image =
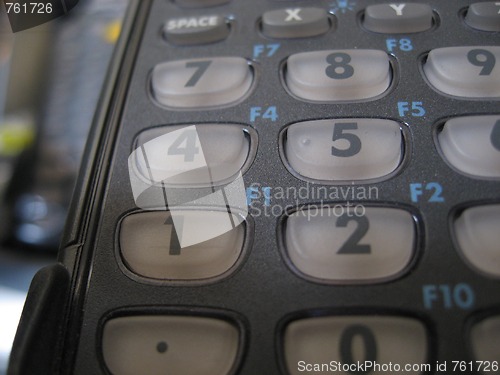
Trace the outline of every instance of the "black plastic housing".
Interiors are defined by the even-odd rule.
[[[500,307],[499,280],[479,274],[465,263],[454,244],[452,221],[466,206],[500,203],[500,181],[472,178],[456,172],[441,157],[435,141],[436,133],[448,117],[499,113],[499,100],[459,99],[440,94],[428,85],[420,69],[426,55],[431,49],[448,46],[500,45],[499,34],[473,30],[463,22],[463,13],[470,1],[441,2],[425,0],[420,2],[433,6],[436,26],[422,33],[394,35],[372,33],[362,27],[363,9],[374,1],[360,0],[346,3],[349,7],[339,9],[340,2],[320,0],[299,1],[233,0],[225,5],[204,9],[183,8],[169,0],[135,2],[117,56],[88,147],[86,161],[81,174],[60,256],[71,277],[71,286],[65,302],[60,302],[67,312],[60,338],[64,344],[51,354],[62,359],[55,374],[107,374],[102,358],[100,340],[103,324],[116,311],[132,310],[136,313],[153,314],[169,309],[204,312],[208,309],[243,318],[240,324],[246,332],[238,375],[285,374],[282,358],[282,333],[287,322],[298,317],[332,314],[394,314],[419,318],[429,331],[429,363],[473,360],[468,337],[469,322],[497,311]],[[120,267],[117,236],[118,224],[123,217],[136,209],[128,177],[127,159],[132,151],[136,135],[144,129],[162,125],[221,123],[247,124],[258,134],[256,158],[243,176],[247,186],[276,187],[351,186],[350,181],[333,184],[310,183],[292,174],[281,158],[283,131],[290,124],[306,120],[360,117],[393,119],[401,124],[405,138],[403,165],[391,177],[353,186],[375,186],[379,192],[377,198],[351,202],[404,208],[411,212],[416,220],[417,235],[415,261],[400,277],[383,283],[334,285],[323,284],[304,279],[289,267],[283,251],[282,231],[285,214],[253,217],[254,227],[252,246],[246,259],[231,276],[213,283],[186,285],[146,283],[131,278]],[[388,92],[375,100],[331,104],[302,101],[290,96],[283,84],[284,63],[291,54],[314,50],[363,48],[387,51],[387,39],[411,39],[412,51],[395,50],[387,52],[392,56],[394,83]],[[150,73],[156,64],[171,60],[237,55],[248,59],[255,72],[256,85],[250,95],[234,106],[199,110],[170,110],[157,104],[150,93]],[[264,11],[294,6],[316,6],[331,11],[332,26],[329,32],[317,37],[287,40],[268,39],[259,30],[259,21]],[[232,31],[227,39],[213,44],[182,47],[168,44],[160,34],[167,19],[188,15],[209,14],[226,16]],[[475,300],[471,308],[447,307],[441,302],[428,309],[424,304],[422,286],[429,285],[453,287],[462,283],[468,284],[474,290]],[[411,201],[409,184],[439,182],[445,202]],[[250,108],[277,106],[278,119],[274,122],[260,118],[251,122]],[[398,102],[421,102],[427,113],[420,117],[398,114]],[[254,45],[281,44],[275,55],[254,55]],[[282,206],[296,207],[319,202],[313,198],[296,200],[289,198],[278,203]],[[13,365],[12,374],[27,374]],[[346,203],[340,199],[325,203]],[[22,345],[15,349],[23,351],[28,346]]]

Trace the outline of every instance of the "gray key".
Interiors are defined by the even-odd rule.
[[[297,7],[276,10],[265,12],[262,18],[262,32],[267,36],[274,38],[294,38],[314,36],[322,34],[327,32],[330,26],[328,14],[323,9],[310,7],[303,8]]]
[[[338,205],[326,207],[312,207],[303,209],[290,215],[287,220],[285,234],[286,253],[294,266],[304,276],[320,283],[375,283],[396,277],[407,268],[414,255],[415,224],[410,213],[400,209],[381,207],[365,207],[361,206],[351,207]]]
[[[225,39],[229,34],[229,28],[223,17],[215,15],[210,15],[204,16],[172,19],[168,20],[163,30],[163,34],[166,40],[173,44],[186,45],[209,43],[219,41]]]
[[[302,176],[317,180],[337,181],[342,180],[364,180],[382,177],[389,174],[397,168],[402,158],[402,147],[403,139],[399,124],[391,120],[354,118],[350,119],[316,120],[292,124],[287,130],[285,149],[287,159],[291,167]]]
[[[387,3],[389,4],[372,5],[367,7],[365,12],[363,25],[368,30],[380,33],[412,33],[424,31],[430,29],[433,24],[433,15],[432,8],[426,4],[406,3]]]
[[[204,124],[196,126],[187,126],[177,125],[151,128],[141,132],[137,138],[137,145],[141,149],[136,149],[131,160],[135,168],[131,172],[137,171],[146,181],[152,184],[162,183],[167,185],[182,186],[209,186],[220,185],[235,177],[242,168],[246,161],[250,150],[250,141],[245,127],[234,124]]]
[[[104,361],[111,374],[122,375],[155,374],[210,375],[228,375],[235,364],[239,347],[239,331],[233,324],[221,319],[193,316],[159,315],[118,317],[107,321],[103,328],[102,347]]]
[[[470,340],[475,360],[493,364],[498,363],[500,343],[500,315],[494,315],[475,323],[472,327],[470,334]],[[485,375],[490,374],[494,375],[499,373],[499,371],[492,371],[483,367],[481,373]]]
[[[239,57],[214,57],[203,59],[195,59],[167,62],[156,65],[152,74],[152,85],[153,95],[159,103],[166,106],[183,108],[210,107],[229,104],[240,100],[249,90],[253,81],[253,74],[246,60]]]
[[[134,273],[146,278],[175,281],[204,280],[220,276],[232,268],[241,256],[245,234],[245,224],[232,227],[243,219],[235,214],[221,211],[183,210],[174,211],[155,211],[141,212],[126,216],[121,222],[119,239],[121,254],[127,267]]]
[[[477,3],[471,4],[467,12],[465,19],[466,24],[473,28],[484,31],[500,31],[500,1],[494,2],[487,2]]]
[[[491,277],[500,278],[500,234],[499,230],[500,226],[500,204],[494,205],[486,205],[467,208],[458,218],[454,224],[455,235],[461,253],[468,262],[474,269]]]
[[[462,173],[472,176],[482,178],[500,178],[500,116],[489,115],[491,116],[467,116],[454,118],[447,120],[442,130],[438,135],[439,145],[444,156],[448,162]]]
[[[400,373],[381,366],[399,366],[401,374],[421,374],[424,372],[408,370],[403,372],[404,367],[413,364],[426,364],[428,359],[428,341],[426,328],[419,320],[402,316],[367,315],[363,316],[350,315],[348,316],[329,316],[308,318],[292,321],[286,328],[284,336],[284,355],[287,368],[287,374],[293,375],[312,374],[356,374],[383,375]],[[307,371],[306,366],[326,364],[331,364],[331,371]],[[356,369],[359,364],[365,367],[360,371],[347,371]],[[336,370],[333,366],[338,366]]]
[[[352,50],[332,50],[298,53],[289,57],[286,72],[286,82],[291,92],[301,99],[324,102],[361,100],[375,97],[383,93],[390,86],[392,75],[388,55],[384,51],[376,50],[354,49]]]
[[[431,85],[437,90],[449,95],[466,98],[493,98],[500,97],[500,47],[496,46],[469,46],[467,47],[448,47],[431,50],[423,67],[425,75]]]

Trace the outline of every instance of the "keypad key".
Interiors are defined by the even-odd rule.
[[[500,318],[499,314],[494,316],[488,317],[474,324],[471,329],[470,338],[474,356],[476,361],[483,361],[482,371],[479,373],[486,374],[500,374],[500,369],[496,366],[491,367],[495,362],[498,364],[500,356]]]
[[[455,221],[454,228],[459,250],[466,260],[476,269],[492,277],[500,278],[500,204],[492,204],[473,207],[465,209]]]
[[[213,58],[182,60],[162,63],[155,66],[152,75],[152,89],[154,97],[160,104],[171,107],[184,108],[201,108],[226,105],[239,101],[249,92],[253,81],[253,73],[246,59],[236,57],[211,57]]]
[[[256,138],[255,132],[249,128],[240,125],[220,124],[203,124],[187,126],[168,126],[149,129],[139,134],[136,143],[136,147],[128,159],[129,178],[135,203],[138,207],[145,209],[164,209],[194,204],[198,206],[235,208],[246,212],[248,208],[246,201],[245,185],[242,174],[253,158],[255,147],[250,145],[251,140]]]
[[[500,178],[500,116],[473,116],[459,117],[447,120],[442,130],[438,135],[438,140],[442,153],[447,161],[455,168],[463,173],[474,177],[485,178]]]
[[[394,374],[400,371],[406,374],[420,374],[424,372],[405,370],[405,366],[409,364],[427,364],[428,343],[427,331],[424,325],[416,319],[396,316],[354,316],[349,316],[331,316],[307,318],[293,321],[286,326],[283,340],[285,365],[290,375],[310,374],[314,373],[323,374],[349,374],[360,373],[374,375]],[[315,365],[330,364],[338,367],[320,370],[311,368]],[[357,367],[358,363],[367,366],[372,366],[376,363],[380,365],[392,366],[392,370],[387,367]]]
[[[220,5],[230,2],[232,0],[174,0],[174,2],[181,6],[186,7],[194,7],[199,8]]]
[[[202,124],[186,126],[165,126],[148,129],[140,133],[135,140],[136,148],[129,158],[132,165],[131,171],[139,175],[151,184],[161,183],[173,186],[179,185],[186,186],[211,186],[218,185],[230,179],[238,174],[246,163],[251,147],[251,139],[248,127],[235,124]]]
[[[119,230],[119,240],[122,259],[128,268],[134,273],[143,277],[152,279],[177,281],[204,280],[220,276],[232,268],[238,261],[242,254],[246,228],[244,218],[236,213],[211,210],[211,211],[175,209],[171,211],[157,211],[141,212],[128,215],[121,222]]]
[[[388,4],[371,5],[367,7],[364,14],[363,25],[368,30],[379,33],[410,33],[421,32],[432,28],[433,24],[433,12],[431,7],[425,4],[409,3],[386,3]]]
[[[345,283],[356,282],[371,283],[384,281],[398,276],[405,270],[412,260],[415,250],[415,225],[412,215],[405,210],[383,207],[345,206],[338,205],[319,207],[307,207],[290,214],[286,220],[284,237],[286,256],[301,275],[316,282],[327,283]]]
[[[388,175],[398,167],[402,159],[403,138],[399,123],[390,120],[380,119],[359,119],[339,119],[310,121],[293,124],[286,130],[285,154],[290,167],[301,176],[312,179],[333,181],[344,180],[363,180],[376,178]]]
[[[423,70],[428,81],[435,89],[449,95],[466,98],[495,98],[500,97],[500,47],[492,46],[472,46],[468,47],[448,47],[435,49],[430,52],[424,65]]]
[[[223,375],[233,373],[240,345],[240,332],[234,325],[225,320],[209,317],[166,315],[140,315],[114,318],[106,322],[104,326],[102,340],[102,350],[104,361],[110,373],[119,375],[158,374],[208,375],[219,374]]]
[[[225,39],[229,34],[230,29],[224,18],[217,15],[203,15],[203,16],[184,18],[177,18],[168,20],[163,30],[163,34],[166,40],[171,43],[181,45],[188,45],[209,43],[219,41]]]
[[[495,32],[500,31],[500,2],[496,1],[490,2],[484,2],[471,4],[468,9],[465,19],[466,24],[473,28],[478,30]]]
[[[306,7],[304,8],[296,7],[292,8],[282,9],[265,12],[262,18],[262,31],[266,36],[274,38],[294,38],[307,37],[319,35],[326,33],[330,29],[329,15],[321,8]]]
[[[289,57],[286,68],[286,83],[291,93],[301,99],[320,102],[353,101],[375,98],[385,92],[391,84],[391,68],[389,58],[385,52],[377,50],[359,50],[336,50],[307,52],[295,54]]]

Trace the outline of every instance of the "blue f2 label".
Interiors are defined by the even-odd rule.
[[[417,203],[423,200],[430,203],[441,203],[446,201],[442,194],[443,190],[442,185],[436,182],[431,182],[426,184],[418,183],[411,183],[410,188],[411,202]]]

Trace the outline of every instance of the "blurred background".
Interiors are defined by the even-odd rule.
[[[12,34],[3,3],[0,4],[0,375],[5,375],[11,347],[28,288],[33,276],[41,267],[54,262],[87,136],[93,116],[127,4],[127,0],[80,0],[79,4],[67,15],[37,27]]]

